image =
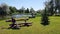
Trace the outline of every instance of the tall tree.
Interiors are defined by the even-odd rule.
[[[35,11],[31,6],[30,11],[30,13],[34,13]]]
[[[0,15],[2,18],[7,15],[9,14],[10,10],[9,11],[9,6],[7,4],[3,3],[0,5]]]
[[[10,6],[9,8],[10,10],[10,14],[12,14],[18,11],[17,10],[15,7]]]
[[[2,3],[0,7],[2,8],[2,10],[8,14],[9,14],[10,10],[9,11],[9,6],[7,4],[3,3]]]
[[[25,13],[29,13],[29,9],[28,7],[25,11]]]
[[[35,15],[35,11],[32,7],[30,10],[30,12],[33,18],[34,13]]]
[[[55,0],[55,13],[56,13],[58,9],[59,11],[58,12],[60,13],[60,0]]]
[[[45,9],[42,14],[42,17],[41,22],[42,20],[41,24],[45,26],[48,25],[49,25],[48,13],[47,11],[50,9],[48,9],[49,7],[47,3],[45,3]]]
[[[2,17],[6,16],[7,13],[4,11],[3,10],[0,6],[0,17],[4,18]]]
[[[20,10],[19,8],[19,13],[25,13],[25,8],[23,7],[22,6]]]
[[[47,7],[48,13],[49,15],[53,15],[54,13],[54,5],[53,0],[51,0],[45,3],[46,5],[46,9]]]

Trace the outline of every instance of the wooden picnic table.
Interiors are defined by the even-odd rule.
[[[16,19],[16,21],[24,21],[24,23],[15,24],[13,25],[19,25],[20,27],[23,26],[31,26],[32,24],[32,22],[28,22],[26,21],[30,19],[26,18],[22,18],[20,19]],[[11,18],[10,20],[6,20],[6,22],[12,22]],[[12,24],[8,25],[10,26],[14,24]]]

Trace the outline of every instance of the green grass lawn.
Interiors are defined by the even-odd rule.
[[[33,22],[32,25],[33,26],[27,27],[22,27],[18,30],[6,29],[8,28],[10,23],[9,22],[5,22],[5,20],[1,20],[0,23],[0,34],[60,34],[60,17],[56,17],[52,16],[53,17],[49,17],[50,24],[46,26],[44,26],[40,24],[41,22],[41,17],[39,17],[33,18],[28,20],[28,22]]]

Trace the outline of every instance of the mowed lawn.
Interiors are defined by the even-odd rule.
[[[44,26],[40,24],[41,22],[41,17],[39,17],[33,18],[28,20],[28,22],[33,22],[32,25],[33,26],[27,27],[22,27],[18,30],[7,29],[9,26],[10,22],[5,22],[5,20],[1,20],[0,23],[0,34],[60,34],[60,17],[52,16],[53,17],[49,17],[50,24],[46,26]]]

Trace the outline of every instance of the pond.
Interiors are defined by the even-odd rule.
[[[33,15],[26,15],[22,14],[18,14],[16,15],[12,15],[12,17],[17,18],[27,17],[31,17]]]

